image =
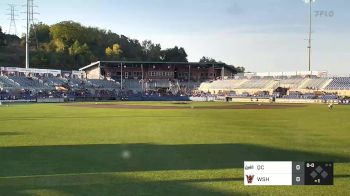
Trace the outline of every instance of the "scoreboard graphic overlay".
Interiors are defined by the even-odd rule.
[[[249,186],[258,186],[279,185],[283,186],[300,185],[334,185],[334,178],[333,174],[334,162],[309,162],[275,161],[271,162],[267,161],[244,161],[244,185]]]

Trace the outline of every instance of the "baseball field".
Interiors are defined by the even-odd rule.
[[[177,103],[132,102],[126,103],[39,104],[0,105],[0,195],[318,195],[350,195],[350,106],[337,106],[331,111],[324,105],[269,105],[218,103]],[[335,161],[335,186],[284,186],[244,187],[243,182],[243,161]]]

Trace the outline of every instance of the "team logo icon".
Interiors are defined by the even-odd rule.
[[[253,182],[254,176],[255,175],[246,175],[248,184],[251,184]]]

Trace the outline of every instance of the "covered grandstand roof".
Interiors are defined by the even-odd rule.
[[[95,66],[99,66],[102,64],[106,65],[107,64],[111,64],[111,66],[115,66],[119,64],[131,64],[136,65],[134,64],[147,65],[163,65],[168,64],[172,65],[185,66],[191,65],[196,66],[215,66],[220,68],[224,67],[224,68],[232,71],[236,71],[235,67],[231,65],[228,65],[224,63],[209,63],[189,62],[159,62],[141,61],[96,61],[98,62],[94,62],[89,65],[86,66],[79,69],[81,71],[91,68]]]

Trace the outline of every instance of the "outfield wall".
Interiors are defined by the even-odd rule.
[[[1,103],[34,103],[37,101],[35,100],[0,100]]]
[[[215,97],[190,97],[190,100],[196,102],[209,102],[217,100],[215,98]]]
[[[64,98],[38,98],[37,101],[37,103],[61,103],[65,102]]]
[[[271,103],[271,100],[267,98],[259,98],[261,99],[253,98],[231,98],[233,99],[229,101],[232,102],[245,103],[249,102],[254,103]]]
[[[287,103],[292,104],[290,103],[303,104],[318,104],[333,103],[337,104],[338,102],[338,100],[332,100],[314,99],[288,99],[278,98],[273,102],[272,101],[271,99],[267,98],[234,98],[230,99],[230,102],[245,103],[247,103]],[[223,100],[225,99],[221,99],[219,100]]]
[[[327,100],[327,101],[320,99],[276,99],[275,103],[294,103],[311,104],[317,104],[334,103],[338,103],[338,101],[336,100]]]

